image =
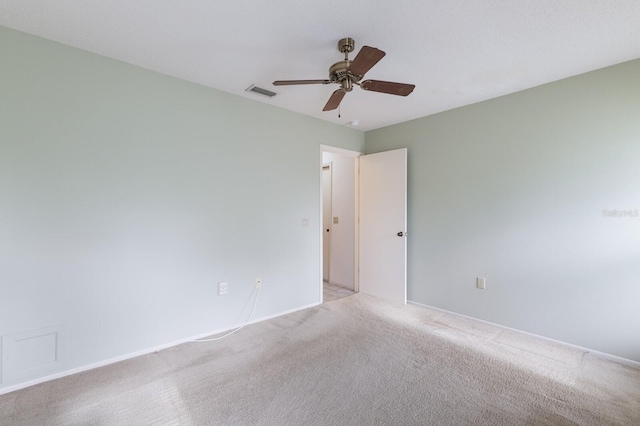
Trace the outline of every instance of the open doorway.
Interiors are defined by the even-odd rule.
[[[319,283],[320,301],[324,301],[323,290],[325,286],[336,286],[340,297],[344,297],[345,292],[359,292],[401,303],[407,303],[407,149],[403,148],[366,155],[356,152],[322,145],[319,170],[322,174],[323,164],[330,164],[331,199],[330,220],[329,226],[325,228],[326,221],[320,221],[320,272]],[[320,185],[321,216],[323,216],[323,192]],[[326,256],[328,267],[325,275],[324,262]],[[328,241],[328,249],[326,255],[323,244]],[[324,238],[327,233],[331,234],[329,238]],[[325,285],[324,277],[328,277]]]
[[[348,296],[357,291],[357,219],[358,215],[357,194],[357,158],[361,153],[326,146],[322,146],[322,183],[321,187],[322,221],[321,235],[322,245],[322,301],[329,301]]]

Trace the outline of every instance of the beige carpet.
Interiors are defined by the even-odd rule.
[[[296,313],[253,325],[219,342],[188,344],[0,396],[0,425],[49,425],[66,424],[109,425],[137,424],[214,425],[512,425],[529,424],[640,425],[640,368],[607,360],[589,353],[462,318],[415,306],[396,306],[368,296],[355,295]]]

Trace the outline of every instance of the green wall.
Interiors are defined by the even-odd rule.
[[[640,246],[640,217],[604,217],[603,210],[625,210],[634,214],[640,210],[640,59],[495,99],[366,133],[367,154],[407,146],[409,153],[408,200],[408,292],[410,300],[640,361]],[[475,289],[475,278],[486,277],[487,290]]]
[[[211,331],[225,329],[243,320],[257,276],[264,280],[255,320],[320,302],[320,144],[360,151],[364,150],[364,133],[149,71],[15,31],[0,26],[0,299],[0,336],[11,338],[17,333],[59,326],[59,361],[53,370],[34,369],[16,375],[5,366],[0,388],[112,359]],[[217,296],[217,284],[223,280],[229,282],[229,296]],[[301,227],[302,217],[311,219],[309,228]]]

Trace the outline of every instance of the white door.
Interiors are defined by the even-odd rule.
[[[360,174],[359,209],[360,215],[359,268],[359,292],[383,298],[400,303],[406,303],[407,297],[406,287],[407,219],[407,148],[360,156]]]
[[[323,235],[322,239],[323,243],[323,280],[329,282],[330,282],[330,268],[331,246],[332,213],[332,172],[331,163],[323,165],[322,176],[322,199],[323,221],[323,227],[322,229]]]

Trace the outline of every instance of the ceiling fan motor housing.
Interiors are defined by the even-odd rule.
[[[351,62],[348,58],[348,54],[354,50],[355,46],[355,41],[351,38],[343,38],[338,43],[338,50],[345,54],[345,59],[332,65],[329,70],[329,78],[332,82],[341,84],[341,90],[348,92],[352,90],[353,86],[353,83],[357,83],[363,76],[355,76],[348,71]]]
[[[348,68],[352,61],[348,60],[344,60],[336,63],[331,66],[329,70],[329,79],[333,82],[342,84],[342,89],[347,91],[351,91],[353,86],[353,82],[359,81],[362,77],[354,76],[348,72]]]

